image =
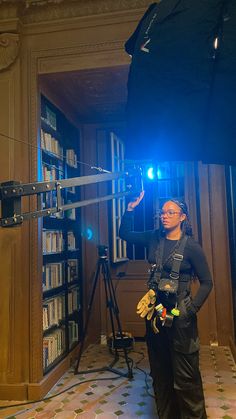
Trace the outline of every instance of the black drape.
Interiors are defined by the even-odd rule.
[[[222,28],[219,35],[219,48],[216,62],[213,82],[212,87],[212,91],[209,102],[209,118],[207,130],[207,139],[205,143],[205,147],[202,160],[209,163],[236,164],[236,74],[236,0],[225,1],[226,8],[224,14]]]
[[[235,0],[228,1],[228,17],[222,22],[226,0],[162,0],[161,2],[152,4],[140,22],[136,30],[126,44],[126,51],[132,55],[128,84],[127,119],[127,158],[139,159],[178,160],[202,160],[212,162],[218,162],[217,156],[221,156],[221,163],[228,154],[221,151],[226,149],[226,143],[232,144],[235,130],[233,111],[227,111],[235,99],[235,57],[236,53],[235,34]],[[215,50],[215,38],[219,37],[219,50]]]

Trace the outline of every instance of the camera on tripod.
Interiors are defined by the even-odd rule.
[[[97,246],[98,250],[98,256],[104,258],[108,256],[108,246],[104,245],[99,245]]]
[[[88,306],[88,312],[81,339],[77,362],[75,368],[75,374],[97,372],[99,371],[98,369],[82,371],[78,371],[87,332],[89,320],[90,319],[92,306],[94,299],[97,284],[100,276],[102,276],[104,282],[106,301],[106,306],[109,312],[112,332],[110,336],[109,343],[110,351],[114,350],[114,359],[109,366],[101,368],[100,371],[110,371],[123,377],[133,378],[132,364],[127,354],[127,350],[131,348],[132,340],[130,336],[128,336],[127,332],[122,332],[121,324],[119,316],[119,308],[116,299],[115,290],[112,281],[111,274],[109,268],[109,262],[107,257],[108,251],[108,246],[104,245],[98,245],[97,248],[99,257],[97,262],[97,266],[89,299]],[[119,358],[118,349],[123,350],[127,368],[127,373],[118,370],[113,368]],[[117,324],[118,332],[115,332],[115,324]]]

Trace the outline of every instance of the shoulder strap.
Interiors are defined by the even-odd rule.
[[[180,265],[183,259],[183,255],[188,236],[184,235],[181,239],[178,249],[178,252],[175,252],[173,259],[172,269],[170,274],[170,278],[175,279],[175,280],[179,279],[179,275]]]
[[[158,244],[157,249],[155,253],[156,263],[157,269],[160,271],[162,271],[163,267],[163,263],[164,245],[165,241],[163,237],[160,237],[159,242],[159,246]]]
[[[184,235],[181,239],[179,243],[178,249],[174,252],[172,268],[170,275],[170,278],[178,280],[179,279],[179,275],[180,265],[183,259],[183,255],[185,246],[188,238],[188,236]],[[156,257],[156,266],[155,270],[153,270],[151,274],[151,278],[148,280],[153,283],[158,284],[160,281],[162,271],[163,267],[162,265],[164,249],[164,238],[160,238],[160,240],[158,248],[155,255]]]

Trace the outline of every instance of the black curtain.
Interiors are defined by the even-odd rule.
[[[204,162],[228,164],[236,165],[236,75],[236,0],[226,1],[226,7],[219,36],[219,48],[215,65],[214,77],[212,84],[212,90],[209,102],[209,116],[207,136],[203,158]]]
[[[128,84],[127,119],[127,157],[132,159],[183,160],[200,160],[213,163],[233,163],[236,159],[233,151],[235,138],[234,105],[235,105],[236,49],[235,35],[236,27],[235,0],[162,0],[161,2],[151,4],[134,33],[125,45],[127,52],[132,56]],[[218,37],[218,50],[215,42]]]

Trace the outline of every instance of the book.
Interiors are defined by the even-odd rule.
[[[78,279],[78,259],[68,259],[67,264],[67,271],[68,283],[72,282]]]

